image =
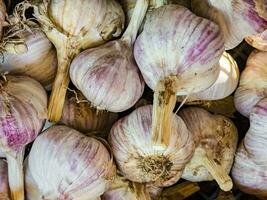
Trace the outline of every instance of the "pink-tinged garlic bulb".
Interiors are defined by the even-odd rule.
[[[172,120],[171,115],[176,103],[176,95],[187,95],[199,92],[211,86],[217,79],[219,72],[219,68],[217,64],[224,50],[223,37],[217,25],[209,20],[197,16],[184,7],[177,5],[165,5],[149,12],[146,19],[143,32],[139,36],[135,42],[134,53],[137,63],[148,86],[154,90],[153,115],[152,132],[157,132],[158,135],[165,135],[161,137],[162,141],[155,137],[153,143],[155,144],[168,146]]]
[[[256,34],[261,33],[267,28],[267,15],[263,15],[267,10],[267,3],[265,0],[261,1],[257,0],[226,0],[222,1],[214,0],[192,0],[191,5],[193,10],[197,15],[205,17],[210,19],[217,23],[220,27],[224,35],[225,41],[225,46],[226,50],[233,49],[241,43],[245,37]]]
[[[248,43],[255,48],[262,51],[267,51],[267,31],[266,29],[263,33],[256,35],[249,36],[245,38],[246,42]]]
[[[104,43],[112,38],[120,36],[124,26],[124,13],[119,3],[114,0],[75,0],[77,1],[69,0],[48,0],[50,1],[45,1],[34,7],[34,15],[40,23],[49,40],[54,44],[57,51],[58,68],[56,77],[53,86],[48,108],[48,117],[50,121],[54,121],[56,122],[60,120],[64,103],[67,88],[70,80],[69,75],[69,66],[74,57],[80,52],[85,49],[97,46]]]
[[[228,175],[231,169],[238,140],[238,135],[237,130],[234,124],[227,118],[221,115],[212,115],[204,109],[195,107],[192,107],[181,110],[179,114],[186,124],[188,128],[194,136],[197,148],[195,150],[194,155],[190,162],[186,166],[182,176],[184,179],[195,182],[205,181],[209,181],[215,179],[219,185],[222,190],[227,191],[231,190],[233,185],[231,179]]]
[[[38,82],[31,78],[24,76],[2,76],[0,83],[0,141],[1,145],[0,146],[1,150],[5,155],[8,165],[8,172],[9,184],[11,192],[11,196],[12,200],[24,200],[24,195],[23,162],[24,150],[26,145],[34,140],[42,129],[46,117],[47,95],[43,87]]]
[[[251,111],[249,116],[250,122],[250,127],[244,139],[240,145],[235,157],[235,160],[232,171],[232,176],[235,183],[241,190],[247,193],[252,194],[258,196],[267,198],[267,178],[266,180],[267,172],[267,161],[266,157],[267,151],[266,144],[267,146],[267,97],[256,104]]]
[[[218,63],[220,70],[219,74],[216,81],[215,82],[212,86],[205,90],[191,95],[187,98],[187,102],[195,101],[200,100],[217,100],[225,98],[230,95],[234,92],[238,84],[239,78],[239,70],[238,66],[236,62],[231,55],[225,52],[224,52]],[[181,102],[186,98],[182,96],[177,98],[178,101]]]
[[[73,83],[83,94],[90,102],[95,107],[100,110],[107,110],[113,112],[119,112],[124,111],[132,107],[138,100],[141,97],[144,90],[144,82],[134,59],[132,47],[136,37],[139,28],[145,16],[148,6],[148,0],[137,0],[136,6],[130,23],[121,39],[109,42],[99,47],[89,49],[83,52],[76,57],[71,64],[70,71],[70,76]]]
[[[99,198],[110,186],[116,175],[116,168],[111,155],[105,145],[96,139],[86,136],[75,130],[65,126],[53,126],[41,134],[34,142],[25,167],[25,179],[27,199],[30,200],[57,199],[93,200]]]
[[[246,65],[246,67],[242,73],[241,74],[239,86],[236,91],[235,94],[235,106],[238,111],[243,115],[247,117],[249,117],[249,115],[254,106],[262,99],[267,97],[267,52],[262,52],[255,50],[254,50],[248,58]]]
[[[62,117],[59,123],[64,124],[77,130],[86,134],[95,134],[98,132],[108,133],[110,130],[112,126],[116,121],[118,117],[118,115],[119,114],[105,111],[98,111],[94,108],[86,101],[84,96],[79,92],[75,95],[73,94],[75,93],[67,93],[66,98],[63,109]]]
[[[123,176],[134,182],[145,183],[152,183],[156,186],[168,186],[177,182],[181,176],[186,163],[191,159],[194,148],[194,143],[193,138],[182,119],[178,116],[173,114],[171,119],[173,120],[168,146],[155,145],[152,138],[156,136],[152,134],[152,106],[148,105],[136,109],[129,115],[119,120],[112,128],[109,137],[109,142],[118,167]]]
[[[8,174],[7,163],[3,160],[1,158],[0,163],[0,200],[10,200],[9,189],[8,178]]]
[[[33,78],[38,81],[44,86],[49,86],[53,81],[55,77],[57,68],[57,57],[55,49],[52,44],[47,38],[43,32],[39,30],[34,30],[33,33],[27,31],[23,31],[20,35],[20,39],[25,41],[27,47],[27,51],[22,53],[12,52],[3,52],[3,62],[0,63],[0,72],[9,72],[9,74],[25,75]]]

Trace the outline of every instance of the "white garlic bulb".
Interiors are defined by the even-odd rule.
[[[9,74],[25,75],[33,78],[38,81],[44,86],[49,86],[53,81],[55,77],[57,68],[57,62],[56,53],[55,49],[52,44],[47,38],[43,32],[39,30],[34,30],[33,33],[27,32],[29,31],[24,31],[20,34],[20,38],[25,41],[27,47],[27,51],[23,53],[9,52],[3,52],[3,61],[0,65],[0,72],[9,72]]]
[[[172,123],[171,133],[168,139],[170,143],[166,147],[153,144],[152,138],[157,136],[152,134],[151,130],[152,128],[152,106],[149,105],[138,108],[129,115],[119,120],[112,128],[109,137],[109,142],[118,167],[121,173],[127,178],[132,181],[142,183],[152,183],[156,186],[168,186],[177,182],[180,178],[185,165],[191,158],[194,148],[194,142],[192,136],[181,118],[175,115],[172,115],[173,125]]]
[[[266,98],[267,94],[267,61],[266,56],[267,58],[267,52],[262,52],[255,50],[254,50],[248,58],[247,62],[246,67],[242,73],[241,72],[240,82],[238,87],[235,93],[234,99],[235,101],[235,106],[238,111],[245,116],[248,117],[250,113],[253,108],[261,99]]]
[[[225,46],[226,50],[232,49],[239,45],[245,37],[259,33],[263,32],[267,27],[267,17],[261,14],[266,13],[267,9],[266,5],[266,1],[252,0],[248,1],[242,0],[226,0],[222,1],[214,0],[191,0],[192,9],[197,15],[205,17],[210,19],[217,23],[220,27],[224,35],[225,41]]]
[[[179,112],[179,116],[184,120],[188,128],[192,133],[194,137],[197,147],[191,160],[186,166],[184,171],[182,177],[187,180],[196,182],[203,181],[207,181],[215,179],[218,183],[222,190],[227,191],[231,190],[233,185],[231,179],[228,175],[232,166],[233,161],[236,148],[238,140],[238,135],[237,130],[235,126],[230,120],[225,117],[221,115],[212,115],[204,109],[195,107],[187,108]]]
[[[91,200],[99,198],[109,187],[116,175],[116,168],[113,162],[112,156],[104,145],[98,140],[83,135],[79,132],[65,126],[53,126],[40,135],[35,141],[33,145],[26,164],[25,170],[27,199],[30,200],[53,199],[60,199]]]
[[[246,42],[248,43],[255,48],[262,51],[267,51],[267,30],[264,31],[264,32],[257,35],[255,35],[249,36],[245,38]]]
[[[0,163],[0,200],[10,200],[9,190],[8,177],[7,163],[3,160],[1,158]]]

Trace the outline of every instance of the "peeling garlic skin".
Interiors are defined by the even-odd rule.
[[[263,32],[267,27],[267,19],[260,16],[260,12],[266,12],[266,7],[265,10],[257,10],[257,7],[255,5],[256,0],[226,0],[222,1],[212,0],[192,0],[192,9],[197,15],[205,17],[210,19],[217,23],[220,27],[224,35],[225,40],[225,44],[226,50],[232,49],[239,45],[245,37]],[[265,1],[261,3],[266,4]]]
[[[45,121],[46,114],[47,100],[47,95],[43,87],[36,81],[28,77],[22,76],[7,76],[7,81],[0,80],[0,122],[1,150],[5,153],[12,151],[21,151],[26,145],[34,140],[42,129],[43,125]]]
[[[192,136],[179,116],[174,116],[172,130],[170,137],[170,144],[166,147],[154,146],[152,142],[151,125],[152,127],[152,106],[149,105],[138,108],[129,115],[119,120],[113,127],[109,136],[109,142],[117,163],[117,165],[121,173],[127,178],[132,181],[141,183],[150,182],[157,186],[169,186],[177,182],[180,178],[185,165],[191,159],[194,148],[194,142]]]
[[[8,178],[8,174],[7,163],[3,160],[1,158],[0,163],[0,200],[8,200],[10,199],[9,194]]]
[[[248,43],[255,48],[262,51],[267,51],[267,31],[266,29],[263,33],[256,35],[249,36],[245,38],[247,43]]]
[[[237,186],[246,193],[253,194],[257,196],[267,198],[267,162],[266,157],[267,151],[266,147],[267,141],[267,126],[267,97],[259,102],[254,107],[251,112],[250,117],[250,127],[236,154],[235,161],[232,171],[232,176]]]
[[[178,5],[166,5],[151,11],[147,16],[143,32],[140,34],[135,43],[134,53],[136,61],[148,86],[154,90],[158,82],[170,75],[175,75],[178,77],[181,87],[177,93],[177,95],[184,95],[201,91],[212,85],[215,81],[219,73],[219,69],[216,64],[217,64],[224,50],[224,45],[223,36],[220,32],[219,27],[214,23],[206,19],[198,17],[187,9]]]
[[[249,115],[252,109],[259,101],[267,96],[267,62],[266,58],[267,56],[267,52],[261,52],[256,50],[252,52],[247,61],[246,67],[242,73],[240,79],[239,87],[237,89],[234,96],[235,106],[238,111],[243,115],[247,117],[249,117]]]
[[[94,106],[101,110],[107,110],[113,112],[120,112],[131,108],[139,99],[142,95],[144,90],[144,82],[135,62],[131,48],[121,40],[115,40],[107,43],[99,47],[86,50],[77,56],[72,63],[70,69],[70,76],[73,83]]]

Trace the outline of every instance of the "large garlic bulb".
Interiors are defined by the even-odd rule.
[[[185,124],[181,118],[175,115],[172,115],[173,122],[168,140],[169,142],[168,146],[156,145],[152,143],[154,135],[152,133],[152,106],[149,105],[138,108],[129,115],[119,120],[112,128],[109,137],[109,142],[118,167],[121,173],[127,178],[132,181],[142,183],[153,183],[157,186],[168,186],[177,182],[181,176],[186,163],[190,161],[194,148],[194,142],[191,134],[187,129]]]
[[[247,193],[267,198],[267,178],[266,180],[267,172],[267,158],[266,160],[267,149],[267,97],[256,104],[252,109],[249,116],[250,122],[250,127],[236,154],[234,165],[232,171],[232,176],[235,183],[241,190]]]
[[[118,2],[114,0],[74,0],[49,0],[39,4],[38,7],[34,5],[34,15],[40,23],[49,40],[55,45],[57,51],[58,67],[57,73],[50,98],[48,109],[48,118],[52,121],[59,121],[61,117],[63,107],[67,88],[70,80],[69,75],[69,67],[72,60],[80,51],[88,48],[97,46],[115,37],[120,36],[124,26],[124,13]]]
[[[56,74],[57,64],[56,53],[55,49],[52,44],[47,38],[43,32],[39,30],[34,30],[33,33],[26,31],[20,33],[20,38],[25,41],[27,47],[27,51],[22,53],[10,52],[3,52],[3,62],[0,63],[0,72],[8,72],[12,74],[24,75],[29,76],[40,82],[43,86],[47,86],[52,84]]]
[[[218,62],[224,50],[223,37],[217,25],[209,20],[197,16],[184,7],[177,5],[165,5],[153,10],[148,13],[143,32],[140,34],[135,43],[134,53],[137,63],[148,86],[154,90],[153,115],[152,131],[161,135],[166,134],[163,138],[167,138],[171,129],[171,114],[176,102],[176,95],[187,95],[199,92],[211,86],[217,79],[219,72]],[[152,141],[160,146],[169,140],[161,141]]]
[[[73,83],[83,94],[90,102],[94,106],[101,110],[107,110],[113,112],[122,112],[132,107],[142,95],[144,90],[144,82],[139,71],[133,56],[133,44],[140,26],[145,16],[148,6],[148,0],[138,0],[130,23],[122,37],[118,40],[116,40],[95,48],[89,49],[79,54],[73,61],[70,68],[70,76]]]
[[[228,175],[232,166],[233,161],[236,148],[238,140],[238,135],[237,130],[234,124],[227,118],[221,115],[212,115],[204,109],[195,107],[187,108],[179,112],[179,114],[186,124],[188,128],[192,133],[194,137],[197,147],[195,150],[194,155],[190,162],[186,166],[184,171],[182,177],[187,180],[196,182],[203,181],[207,181],[215,179],[223,190],[227,191],[231,190],[233,185],[231,179]]]
[[[5,155],[8,165],[8,176],[12,200],[24,200],[23,170],[22,166],[25,146],[34,140],[42,129],[46,117],[47,95],[43,87],[38,82],[31,78],[24,76],[3,76],[0,80],[0,146],[1,150]]]
[[[193,11],[198,15],[211,19],[219,25],[224,35],[225,41],[225,46],[226,50],[232,49],[239,45],[245,37],[259,33],[262,33],[267,27],[267,17],[265,13],[267,12],[266,1],[252,0],[226,0],[222,1],[214,0],[192,0],[191,3]]]
[[[249,36],[245,38],[246,42],[248,43],[255,48],[262,51],[267,51],[267,31],[266,29],[263,33],[256,35]]]
[[[0,163],[0,200],[10,200],[9,190],[8,179],[7,163],[3,160],[1,158]]]
[[[255,50],[254,50],[248,58],[247,62],[246,67],[242,73],[241,74],[239,86],[236,91],[235,94],[235,106],[238,111],[242,114],[247,117],[249,117],[251,111],[256,104],[262,99],[267,97],[267,52],[262,52]]]
[[[78,91],[77,96],[72,93],[67,93],[66,98],[63,109],[62,117],[60,121],[60,123],[61,123],[73,128],[86,134],[96,133],[101,132],[108,133],[115,122],[117,120],[118,114],[105,111],[98,111],[94,108],[90,106],[90,104],[86,101],[84,96],[80,93]]]
[[[79,132],[65,126],[53,126],[40,135],[34,142],[25,167],[27,200],[57,199],[93,200],[100,197],[109,187],[116,175],[116,168],[113,162],[112,156],[104,145],[98,140],[83,135]]]

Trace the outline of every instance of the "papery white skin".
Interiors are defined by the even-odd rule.
[[[212,86],[205,90],[194,94],[192,94],[187,98],[187,102],[199,100],[217,100],[225,98],[235,91],[239,81],[239,69],[237,64],[230,54],[224,52],[221,58],[220,59],[219,64],[220,72],[215,82]],[[185,97],[184,96],[176,98],[179,101],[183,101]]]
[[[212,160],[216,160],[216,164],[227,174],[229,173],[232,166],[235,152],[238,140],[238,133],[236,128],[234,124],[227,118],[221,115],[213,115],[201,108],[193,107],[187,108],[179,112],[179,116],[183,119],[189,129],[195,137],[195,141],[197,146],[193,157],[189,163],[186,166],[182,176],[184,179],[195,182],[205,181],[209,181],[214,179],[215,177],[212,176],[206,167],[202,162],[202,151],[204,150],[208,158]]]
[[[7,163],[3,160],[1,158],[0,163],[0,200],[10,200],[9,190],[8,179]]]
[[[103,132],[108,133],[110,130],[112,126],[116,121],[118,117],[118,114],[105,111],[98,111],[94,108],[90,106],[90,105],[86,100],[85,102],[85,97],[79,93],[78,92],[77,97],[70,93],[66,95],[66,98],[63,109],[62,117],[60,121],[61,124],[64,124],[75,129],[84,133],[92,133]]]
[[[72,199],[79,200],[96,199],[107,190],[116,175],[116,169],[112,157],[104,145],[98,140],[83,135],[79,132],[65,126],[53,126],[47,130],[35,140],[26,164],[26,188],[28,200],[55,199]]]
[[[131,192],[130,188],[126,188],[120,187],[122,188],[118,188],[110,191],[105,192],[101,198],[103,200],[126,200],[124,199],[131,200],[138,200],[136,196],[133,192]]]
[[[255,2],[260,1],[256,0],[247,1],[243,0],[226,0],[222,1],[214,0],[192,0],[191,3],[192,9],[197,15],[205,17],[210,19],[217,23],[220,27],[224,35],[225,41],[225,46],[226,50],[232,49],[239,45],[245,37],[259,33],[263,32],[267,27],[267,18],[263,18],[261,15],[262,12],[266,12],[266,7],[261,11],[257,10],[255,6]],[[262,4],[266,5],[266,1],[261,1]]]
[[[3,59],[4,61],[0,63],[0,72],[9,72],[9,74],[13,74],[24,75],[29,76],[40,82],[43,86],[47,86],[51,84],[55,78],[57,67],[57,57],[55,49],[52,44],[47,38],[44,33],[39,30],[34,30],[32,34],[26,31],[20,33],[21,39],[25,40],[25,43],[27,47],[27,52],[23,53],[15,53],[3,52]]]
[[[266,29],[263,33],[256,35],[249,36],[245,38],[247,43],[248,43],[255,48],[262,51],[267,51],[267,31]]]
[[[224,49],[223,42],[223,38],[218,26],[212,22],[206,19],[198,17],[182,6],[174,5],[168,5],[155,9],[147,15],[147,17],[143,32],[140,34],[135,43],[134,53],[136,61],[148,86],[154,90],[158,82],[171,75],[176,76],[178,80],[178,84],[177,95],[187,95],[187,94],[201,91],[207,88],[213,84],[218,76],[219,70],[218,66],[215,64],[219,61]]]
[[[267,144],[267,98],[265,98],[257,103],[252,109],[249,117],[250,121],[250,127],[236,154],[235,161],[232,170],[232,176],[235,183],[241,190],[247,193],[267,198],[267,178],[266,180],[267,172],[267,162],[266,158],[267,150],[266,146]]]
[[[192,136],[179,116],[173,116],[173,124],[172,126],[169,144],[167,147],[153,145],[152,140],[151,128],[152,126],[152,106],[149,105],[138,108],[129,115],[119,120],[112,128],[109,137],[109,142],[120,172],[127,178],[132,181],[144,183],[147,182],[153,182],[155,186],[168,186],[177,182],[181,175],[185,165],[191,158],[194,148],[194,142]],[[158,172],[155,170],[145,172],[141,166],[145,165],[141,163],[145,158],[152,162],[158,159],[159,163],[155,165],[162,174],[155,174]],[[164,169],[159,166],[163,163]],[[151,164],[146,163],[149,168]],[[167,158],[166,162],[162,161]],[[169,164],[169,170],[168,168],[167,164]]]
[[[241,72],[240,82],[234,96],[235,104],[236,109],[243,115],[247,117],[249,117],[249,115],[252,109],[259,101],[267,96],[267,52],[262,52],[255,50],[254,50],[248,58],[247,62],[246,67],[242,73]]]

